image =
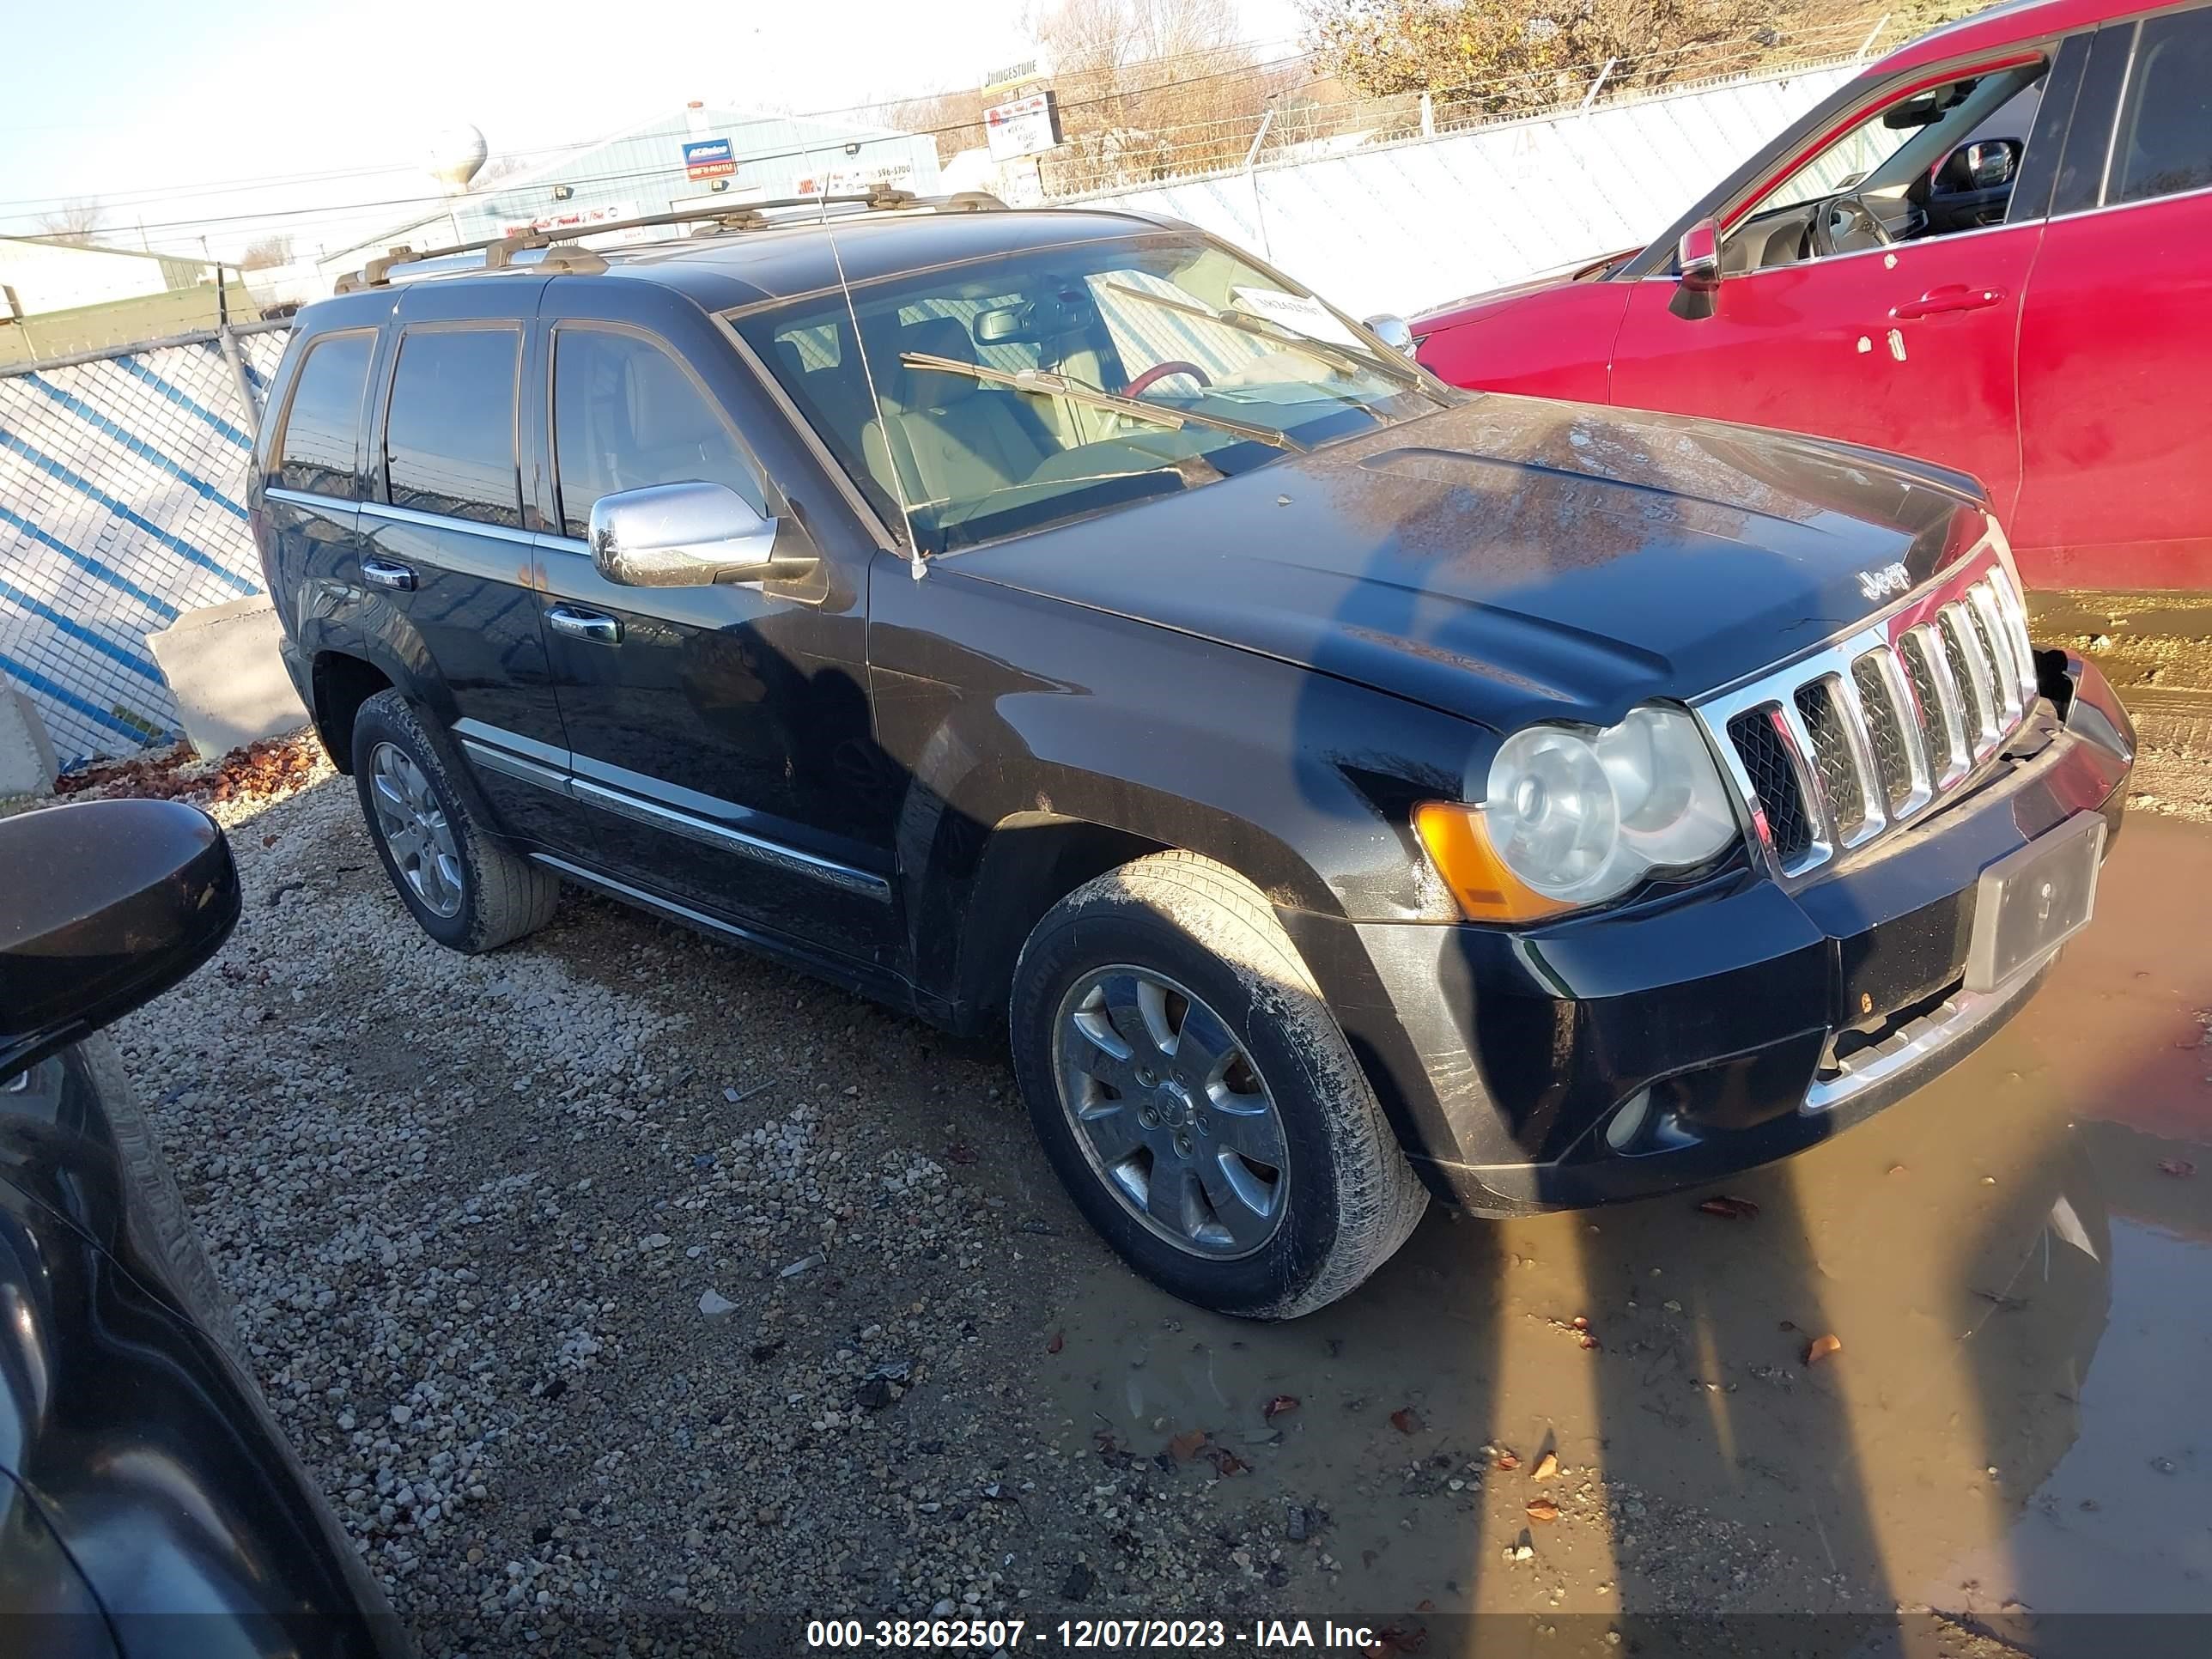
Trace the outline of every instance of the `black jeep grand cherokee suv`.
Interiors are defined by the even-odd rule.
[[[1280,274],[1185,226],[1114,211],[986,211],[959,198],[780,220],[753,211],[703,234],[602,255],[522,238],[459,272],[388,264],[300,317],[256,451],[252,511],[295,680],[362,804],[399,898],[435,939],[478,952],[542,926],[568,880],[744,942],[952,1028],[1006,1024],[1036,1129],[1079,1206],[1136,1267],[1191,1301],[1246,1316],[1291,1316],[1349,1291],[1404,1240],[1432,1195],[1483,1213],[1585,1205],[1697,1182],[1800,1149],[1923,1084],[2021,1007],[2088,907],[2132,759],[2130,723],[2094,666],[2031,645],[2007,544],[1972,480],[1861,449],[1677,418],[1450,391]]]

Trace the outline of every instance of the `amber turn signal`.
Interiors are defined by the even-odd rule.
[[[1480,809],[1457,803],[1427,802],[1414,808],[1413,827],[1433,866],[1469,920],[1492,921],[1528,921],[1562,914],[1577,907],[1531,889],[1511,874],[1489,842]]]

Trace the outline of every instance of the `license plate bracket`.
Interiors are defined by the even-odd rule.
[[[2084,927],[2091,918],[2107,827],[2100,814],[2084,811],[2052,831],[1984,869],[1978,879],[1964,988],[1972,992],[1987,992],[2007,981]]]

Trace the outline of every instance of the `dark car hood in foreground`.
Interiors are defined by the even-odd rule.
[[[1699,696],[1815,645],[1892,601],[1867,598],[1860,576],[1901,562],[1916,586],[1966,549],[1983,528],[1971,479],[1844,445],[1680,417],[1487,394],[1446,410],[1176,495],[948,558],[945,568],[1297,662],[1504,729],[1542,717],[1609,722],[1642,699]]]

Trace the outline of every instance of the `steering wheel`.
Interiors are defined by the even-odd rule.
[[[1826,258],[1836,253],[1888,246],[1896,240],[1888,228],[1856,193],[1844,192],[1824,198],[1816,204],[1807,229],[1813,258]]]
[[[1203,386],[1210,386],[1212,382],[1206,372],[1196,364],[1182,360],[1171,360],[1158,363],[1143,371],[1127,383],[1121,395],[1127,397],[1137,397],[1164,378],[1180,374],[1192,376]]]

